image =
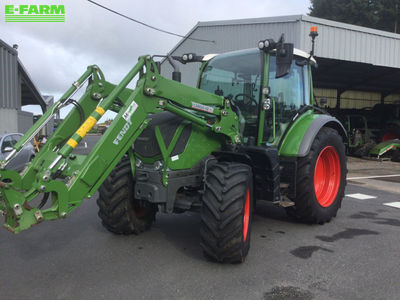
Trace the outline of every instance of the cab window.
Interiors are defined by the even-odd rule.
[[[231,100],[235,107],[233,108],[239,116],[240,130],[246,141],[247,137],[252,136],[257,136],[257,129],[258,121],[262,71],[263,62],[261,52],[257,49],[241,51],[218,55],[209,62],[201,76],[200,89],[219,95]]]
[[[276,106],[281,115],[281,119],[288,118],[292,118],[297,112],[300,106],[304,104],[304,95],[303,72],[303,66],[299,66],[293,60],[290,70],[289,74],[283,77],[279,78],[275,78],[276,72],[276,57],[271,55],[270,61],[269,80],[269,84],[271,91],[271,97],[273,97],[276,102]]]

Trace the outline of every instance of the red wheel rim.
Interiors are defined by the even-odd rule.
[[[399,137],[395,134],[391,132],[388,132],[384,134],[382,138],[382,142],[389,140],[396,139]]]
[[[245,242],[247,238],[249,224],[250,212],[250,194],[249,187],[246,192],[245,206],[244,208],[243,227],[243,241]]]
[[[314,178],[314,188],[316,197],[319,204],[324,207],[329,207],[334,201],[338,192],[340,184],[341,176],[341,170],[340,161],[339,157],[335,148],[331,146],[326,146],[320,153],[317,159],[315,167]]]

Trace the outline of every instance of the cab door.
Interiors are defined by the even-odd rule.
[[[305,104],[309,104],[310,98],[308,79],[308,64],[306,63],[304,58],[294,58],[291,64],[289,73],[282,77],[276,79],[276,57],[272,55],[269,56],[268,73],[268,77],[266,81],[269,88],[269,97],[271,100],[270,109],[266,110],[265,114],[262,139],[262,144],[269,144],[277,145],[278,143],[300,108]]]

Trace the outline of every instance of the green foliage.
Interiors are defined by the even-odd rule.
[[[398,33],[400,32],[399,26],[400,22],[400,0],[334,0],[311,0],[310,14],[308,15],[332,20],[342,22]]]

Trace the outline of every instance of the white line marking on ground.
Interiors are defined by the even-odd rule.
[[[374,196],[358,193],[354,193],[356,194],[348,194],[345,196],[353,198],[360,200],[364,200],[376,198],[378,197]]]
[[[384,205],[396,208],[400,208],[400,202],[392,202],[388,203],[384,203]]]
[[[87,142],[84,142],[84,147],[87,148]]]
[[[368,179],[381,178],[396,177],[400,177],[400,174],[395,174],[391,175],[380,175],[374,176],[358,177],[353,177],[347,178],[347,180],[351,180],[364,179]]]

